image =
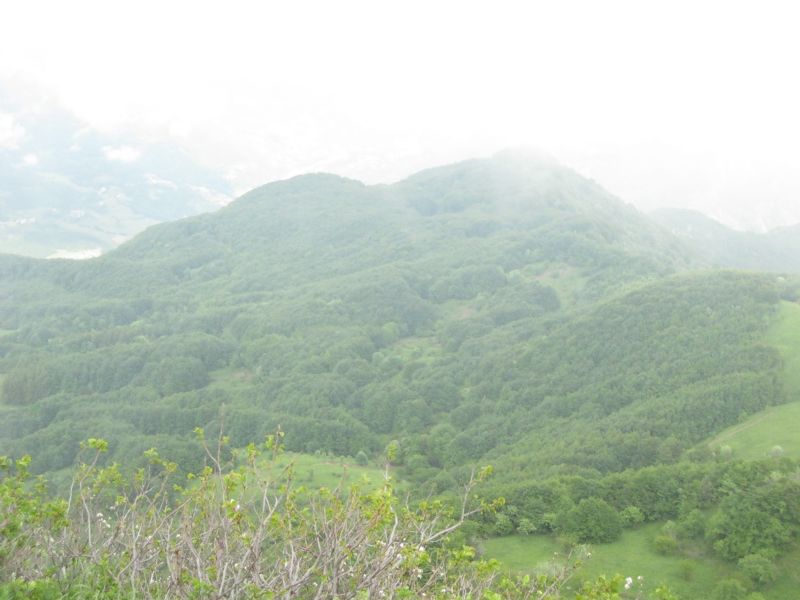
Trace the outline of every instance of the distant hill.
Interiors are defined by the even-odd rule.
[[[713,264],[724,267],[783,273],[800,273],[800,225],[789,227],[779,228],[763,234],[735,231],[696,211],[677,209],[663,209],[649,214],[653,219],[696,250],[698,254]]]
[[[107,251],[153,224],[212,210],[229,200],[230,188],[225,180],[202,167],[177,147],[162,143],[154,144],[127,136],[101,134],[91,130],[74,118],[58,109],[22,111],[14,115],[15,139],[0,148],[0,253],[12,253],[40,257],[86,258]],[[4,111],[0,98],[0,117]]]

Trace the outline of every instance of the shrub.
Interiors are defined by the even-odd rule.
[[[595,497],[582,499],[579,504],[569,511],[562,517],[559,529],[564,534],[575,537],[578,542],[585,543],[605,543],[614,541],[619,538],[622,531],[622,520],[616,510],[603,500]]]
[[[755,584],[768,584],[773,582],[777,575],[777,571],[776,567],[771,560],[760,554],[756,553],[747,555],[738,561],[738,565],[742,573]]]
[[[497,535],[507,535],[513,532],[514,528],[513,522],[509,516],[503,513],[498,513],[495,517],[495,531]]]
[[[534,522],[528,518],[524,517],[520,519],[517,529],[518,533],[525,535],[531,535],[537,532],[537,528]]]
[[[661,534],[656,536],[653,543],[656,552],[662,555],[674,555],[678,553],[678,545],[677,541],[674,537],[667,535]]]
[[[715,588],[713,596],[714,600],[742,600],[745,598],[746,590],[738,580],[732,579],[726,579],[719,582]]]
[[[638,507],[634,506],[628,506],[619,514],[625,526],[630,527],[634,527],[644,522],[644,515]]]

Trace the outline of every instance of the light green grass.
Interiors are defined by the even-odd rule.
[[[769,408],[754,415],[743,422],[723,431],[707,443],[711,449],[717,449],[722,446],[729,446],[732,450],[732,457],[738,459],[753,460],[767,458],[775,446],[780,446],[785,456],[800,458],[800,401]]]
[[[734,458],[749,459],[760,459],[768,457],[775,446],[780,446],[787,457],[800,458],[800,305],[789,302],[782,302],[777,316],[767,331],[765,342],[779,351],[784,364],[782,375],[784,386],[789,403],[781,406],[771,407],[752,416],[743,422],[724,430],[708,442],[709,447],[716,449],[724,445],[730,446]]]
[[[651,590],[663,582],[683,600],[698,600],[712,598],[715,586],[722,579],[738,577],[736,566],[707,555],[703,548],[684,548],[685,554],[677,556],[663,556],[656,553],[652,546],[652,541],[664,524],[652,523],[634,530],[625,531],[616,543],[594,545],[590,548],[591,556],[578,570],[568,588],[577,589],[583,581],[595,580],[600,575],[612,576],[618,574],[635,579],[642,575],[645,588]],[[496,559],[513,571],[524,572],[533,572],[554,558],[554,554],[562,551],[556,541],[547,536],[524,536],[516,535],[485,540],[480,545],[485,557]],[[783,575],[773,585],[761,590],[767,600],[797,600],[800,587],[800,551],[796,551],[778,561]]]
[[[291,463],[293,467],[294,478],[295,484],[311,489],[327,488],[334,489],[338,487],[345,488],[355,484],[363,485],[364,489],[374,489],[383,484],[384,476],[384,470],[375,466],[360,466],[352,459],[345,457],[335,457],[287,452],[279,457],[275,464],[275,469],[282,469]]]
[[[784,362],[783,375],[783,381],[789,401],[800,401],[800,304],[783,301],[780,306],[779,314],[768,329],[766,336],[766,343],[778,349]]]
[[[554,558],[561,549],[558,543],[549,536],[539,535],[528,536],[520,535],[502,536],[481,541],[479,548],[486,557],[497,559],[505,566],[514,571],[525,572],[532,572]]]

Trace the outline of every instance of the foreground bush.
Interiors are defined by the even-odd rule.
[[[204,443],[208,466],[197,474],[179,477],[177,465],[161,458],[154,449],[146,453],[150,466],[125,476],[117,465],[98,466],[108,443],[93,438],[84,444],[85,459],[78,468],[67,498],[50,497],[43,481],[31,481],[28,472],[29,458],[0,462],[0,583],[1,598],[250,598],[254,599],[293,598],[468,598],[492,600],[526,598],[555,598],[577,564],[571,559],[545,577],[516,577],[503,572],[496,562],[478,560],[470,547],[450,545],[446,539],[474,513],[493,510],[497,505],[474,504],[473,487],[490,473],[487,469],[466,481],[460,501],[450,508],[438,502],[424,502],[413,508],[399,500],[387,478],[379,489],[367,492],[359,489],[306,491],[292,485],[292,468],[277,466],[281,434],[268,439],[264,453],[252,445],[224,461],[225,438],[220,439],[215,452]],[[579,598],[620,598],[625,588],[605,581],[598,587],[586,586]]]

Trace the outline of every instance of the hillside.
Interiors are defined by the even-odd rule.
[[[104,257],[79,263],[4,257],[0,263],[5,288],[0,299],[3,391],[2,450],[6,452],[46,447],[45,468],[58,469],[71,463],[78,439],[91,431],[117,440],[119,458],[158,443],[176,446],[192,429],[217,419],[221,404],[227,406],[226,428],[237,441],[256,439],[279,422],[287,429],[289,449],[355,454],[358,450],[377,451],[392,437],[416,439],[436,425],[449,426],[457,415],[470,415],[476,402],[499,403],[500,388],[479,392],[467,379],[482,364],[488,366],[511,347],[523,352],[550,329],[600,300],[687,267],[693,260],[679,244],[632,209],[571,170],[516,153],[426,171],[392,186],[370,186],[328,175],[308,175],[258,188],[218,212],[153,227]],[[522,364],[510,376],[521,384],[530,374]]]
[[[152,461],[151,447],[195,474],[209,461],[193,431],[198,426],[212,436],[222,428],[235,448],[260,441],[280,427],[287,450],[306,456],[301,479],[312,485],[323,472],[309,455],[353,457],[376,466],[389,446],[393,471],[415,495],[453,497],[476,465],[493,464],[496,476],[479,491],[482,499],[502,498],[495,511],[469,522],[465,537],[536,533],[575,542],[612,540],[643,522],[649,533],[660,523],[674,556],[705,556],[721,577],[731,574],[737,561],[790,561],[800,529],[796,465],[789,457],[754,456],[744,464],[707,441],[792,410],[797,381],[794,377],[798,280],[786,275],[706,269],[701,255],[594,183],[548,160],[517,153],[503,154],[424,171],[394,185],[369,186],[333,175],[311,174],[262,186],[215,212],[152,227],[103,257],[79,262],[0,255],[0,455],[34,454],[33,471],[47,473],[57,490],[66,488],[81,442],[90,437],[110,440],[102,464],[121,463],[128,470]],[[586,513],[599,515],[600,531],[580,528]],[[627,537],[646,545],[649,534]]]
[[[673,209],[662,209],[649,215],[657,222],[684,241],[711,264],[722,267],[781,273],[800,273],[800,225],[775,229],[765,233],[742,232],[733,230],[696,211]]]
[[[187,457],[195,449],[188,433],[225,415],[225,429],[238,444],[259,438],[279,424],[286,430],[289,450],[376,453],[391,439],[400,440],[407,477],[448,487],[449,475],[439,473],[478,460],[495,460],[510,474],[525,465],[528,472],[608,472],[673,460],[699,440],[785,397],[775,375],[780,363],[777,353],[760,341],[782,285],[775,277],[712,272],[675,276],[697,263],[681,243],[590,181],[555,163],[516,152],[424,171],[392,186],[369,186],[327,174],[308,175],[258,188],[217,212],[153,227],[104,257],[79,263],[2,257],[1,335],[2,415],[0,451],[13,453],[45,448],[39,468],[56,470],[71,465],[79,440],[89,434],[114,439],[113,456],[121,460],[155,444]]]

